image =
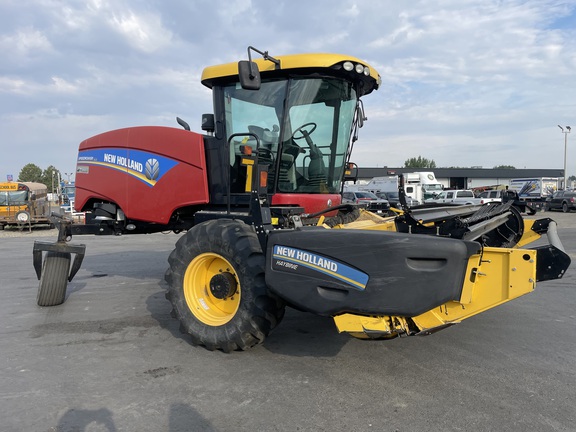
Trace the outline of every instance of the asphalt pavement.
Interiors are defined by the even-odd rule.
[[[178,331],[178,322],[171,317],[163,279],[168,256],[179,236],[174,233],[117,237],[76,236],[73,242],[87,244],[87,255],[82,268],[69,285],[65,304],[43,308],[36,305],[38,282],[32,266],[32,241],[57,235],[55,230],[35,229],[30,232],[0,232],[0,332],[0,430],[33,432],[92,431],[400,431],[576,431],[576,264],[559,280],[541,283],[533,293],[469,319],[456,326],[427,337],[398,338],[390,341],[361,341],[336,332],[332,319],[288,309],[285,319],[263,344],[249,351],[226,354],[195,347]],[[559,223],[559,234],[568,253],[576,263],[576,213],[540,213],[536,217],[551,217]]]

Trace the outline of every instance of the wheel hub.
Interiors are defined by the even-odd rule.
[[[209,285],[211,293],[215,298],[221,299],[225,299],[231,297],[235,293],[237,289],[237,285],[235,277],[231,273],[227,272],[223,272],[215,275],[211,278]]]

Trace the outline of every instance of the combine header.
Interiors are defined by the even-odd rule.
[[[343,182],[350,178],[352,148],[366,119],[361,98],[378,89],[381,77],[372,66],[354,57],[335,54],[310,54],[275,57],[249,46],[248,60],[205,68],[201,82],[213,91],[214,114],[205,114],[202,119],[203,134],[191,132],[187,123],[177,118],[183,129],[160,127],[135,127],[106,132],[80,143],[76,179],[76,210],[86,212],[86,226],[60,220],[59,242],[34,244],[34,264],[40,279],[38,305],[47,306],[63,303],[67,284],[78,270],[84,253],[83,247],[66,243],[76,234],[130,234],[166,231],[183,232],[168,260],[166,295],[183,332],[190,335],[194,344],[227,352],[247,349],[262,342],[281,321],[286,306],[334,318],[338,330],[363,339],[387,339],[402,335],[426,335],[534,290],[537,281],[561,278],[570,263],[557,236],[555,223],[551,219],[526,220],[510,205],[446,207],[404,209],[395,216],[385,218],[340,202]],[[524,247],[547,232],[551,244],[531,249]],[[263,57],[252,62],[254,51]],[[77,255],[70,272],[71,254]]]

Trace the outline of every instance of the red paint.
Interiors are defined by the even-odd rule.
[[[274,206],[291,206],[289,205],[304,207],[304,212],[311,214],[325,209],[329,207],[328,202],[330,199],[333,207],[341,204],[341,195],[337,194],[299,194],[279,193],[272,196],[271,203]],[[331,216],[335,214],[335,212],[331,212],[324,215]]]
[[[102,200],[116,203],[125,213],[127,218],[163,224],[168,223],[170,217],[177,208],[198,204],[204,204],[209,202],[205,155],[202,135],[192,132],[174,128],[151,126],[122,129],[106,132],[83,141],[80,145],[79,151],[112,148],[127,149],[129,154],[130,149],[148,152],[175,160],[179,163],[169,171],[152,187],[123,171],[107,167],[83,164],[80,160],[77,167],[88,166],[89,172],[84,174],[80,168],[76,175],[76,196],[75,209],[80,210],[90,210],[84,207],[90,199]]]

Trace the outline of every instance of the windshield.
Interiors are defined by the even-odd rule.
[[[440,184],[423,184],[422,186],[425,191],[441,191],[442,189],[442,185]]]
[[[305,78],[295,77],[289,80],[264,81],[259,91],[244,90],[237,83],[224,87],[224,94],[226,136],[239,133],[247,136],[235,138],[230,147],[230,162],[233,167],[233,176],[244,144],[256,148],[256,136],[259,141],[258,152],[260,163],[269,164],[269,192],[312,193],[339,193],[341,186],[357,101],[356,93],[351,82],[331,77]]]
[[[70,198],[74,198],[75,194],[75,186],[65,186],[63,192],[65,194]]]
[[[27,202],[28,196],[28,191],[25,190],[21,191],[1,192],[0,195],[0,205],[6,205],[23,204]]]
[[[364,199],[378,199],[378,198],[374,193],[370,192],[356,192],[357,198]]]

